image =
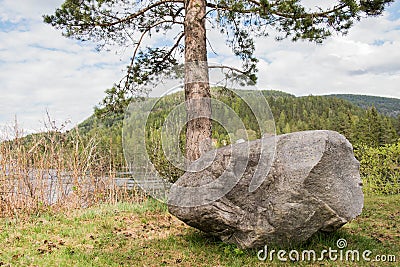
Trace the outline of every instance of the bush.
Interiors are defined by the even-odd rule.
[[[381,194],[400,194],[400,140],[396,143],[375,148],[364,145],[356,145],[354,148],[356,158],[360,161],[360,173],[363,180],[364,188],[364,193]]]

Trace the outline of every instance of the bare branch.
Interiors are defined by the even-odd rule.
[[[236,72],[242,74],[247,75],[247,72],[244,71],[233,67],[223,65],[221,66],[210,66],[207,68],[212,69],[228,69],[228,70]]]
[[[271,9],[270,14],[285,18],[292,19],[301,19],[311,17],[325,17],[329,15],[339,11],[347,6],[346,4],[341,4],[343,5],[339,5],[332,9],[327,10],[323,12],[303,13],[305,14],[298,15],[300,14],[294,15],[294,14],[278,12]],[[215,4],[211,3],[207,3],[207,7],[213,8],[215,10],[221,10],[235,12],[243,14],[254,13],[258,11],[259,12],[261,11],[259,10],[255,10],[254,8],[250,9],[235,9],[227,5]],[[259,8],[259,7],[263,7],[262,6],[259,2],[255,1],[249,1]]]
[[[138,40],[130,63],[128,69],[128,74],[132,68],[134,64],[134,61],[139,50],[139,49],[144,37],[154,28],[165,23],[182,24],[184,24],[182,22],[178,22],[173,20],[166,20],[154,24],[150,26],[144,31],[143,32]],[[125,87],[128,87],[129,79],[129,74],[122,79],[126,79],[125,83]],[[174,46],[172,50],[174,50],[179,44],[179,43],[183,36],[180,36],[177,42]],[[172,51],[170,51],[169,55],[172,54]]]
[[[182,39],[185,35],[185,33],[183,32],[181,32],[177,40],[174,45],[167,54],[163,57],[163,61],[165,60],[172,55],[173,51],[178,47]]]
[[[311,17],[325,17],[333,13],[337,12],[346,7],[346,5],[344,4],[342,5],[336,6],[335,8],[322,12],[307,13],[302,15],[295,15],[282,13],[274,11],[271,12],[271,13],[284,18],[295,19],[301,19]]]
[[[253,13],[257,10],[244,10],[246,9],[240,10],[234,9],[226,5],[217,4],[207,3],[207,7],[213,8],[214,10],[218,10],[231,11],[240,13],[244,14],[245,13]]]
[[[154,8],[167,3],[180,3],[184,4],[184,1],[182,0],[161,0],[146,7],[124,18],[118,19],[116,21],[107,23],[95,23],[95,26],[106,27],[114,26],[114,25],[130,21],[140,16],[145,14],[148,11]],[[179,12],[175,15],[178,15],[179,14],[181,10],[179,10]]]
[[[206,38],[207,42],[208,43],[210,48],[215,55],[218,55],[216,51],[214,49],[209,39],[210,38]]]

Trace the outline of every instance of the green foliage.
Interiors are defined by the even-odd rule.
[[[398,136],[394,127],[391,119],[384,116],[378,113],[374,106],[365,111],[365,116],[361,117],[356,125],[357,129],[354,135],[354,139],[355,143],[359,143],[368,145],[373,147],[377,147],[383,145],[392,143],[397,140]]]
[[[400,116],[399,114],[394,124],[396,129],[396,131],[400,136]]]
[[[396,143],[379,147],[371,147],[364,145],[359,145],[355,146],[355,154],[360,162],[360,173],[362,177],[364,186],[364,192],[372,194],[400,194],[400,140]]]
[[[370,108],[374,106],[379,112],[383,114],[391,117],[395,117],[400,116],[400,99],[383,97],[363,95],[341,94],[336,94],[332,95],[327,95],[329,96],[347,100],[356,105],[362,108],[366,109]]]
[[[381,114],[373,107],[366,110],[356,106],[345,100],[330,97],[316,96],[297,97],[283,92],[266,90],[262,91],[268,102],[275,119],[277,135],[296,131],[325,129],[337,131],[346,136],[357,149],[356,156],[361,162],[362,173],[364,181],[376,178],[369,178],[372,172],[366,169],[374,166],[378,168],[385,166],[381,161],[373,160],[376,155],[372,153],[376,149],[384,149],[385,145],[395,144],[399,138],[392,119]],[[147,122],[147,153],[159,172],[166,178],[173,181],[183,173],[177,169],[164,157],[161,143],[161,131],[163,123],[169,113],[175,106],[183,101],[183,93],[176,93],[166,97],[157,103]],[[115,166],[125,166],[121,143],[121,130],[123,119],[122,115],[112,116],[108,115],[98,118],[93,116],[79,125],[80,132],[89,137],[97,136],[101,147],[108,153],[112,155]],[[260,132],[257,126],[254,116],[248,106],[234,94],[229,94],[220,88],[213,88],[213,96],[233,109],[236,114],[241,118],[246,128],[249,140],[260,138]],[[228,133],[220,124],[213,122],[212,139],[216,148],[236,142],[236,136],[243,136],[243,132]],[[394,180],[395,171],[391,177],[385,170],[381,176],[375,179],[382,179],[380,186]],[[185,141],[185,131],[183,128],[180,138],[180,144],[181,152],[184,153]],[[125,131],[128,141],[135,129],[135,125],[131,124]],[[389,162],[390,158],[379,157],[382,161]],[[387,153],[388,157],[393,157],[394,153]],[[374,174],[370,177],[378,177]]]

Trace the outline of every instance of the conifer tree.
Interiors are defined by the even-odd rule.
[[[232,0],[149,0],[145,1],[121,0],[67,0],[51,15],[44,15],[44,21],[61,30],[65,36],[84,41],[94,41],[102,48],[107,48],[109,44],[132,45],[132,56],[125,78],[108,92],[103,104],[114,111],[121,111],[131,95],[140,93],[141,85],[151,82],[162,72],[168,72],[183,59],[186,64],[185,73],[185,94],[187,114],[186,157],[190,160],[196,160],[200,155],[200,144],[211,140],[211,108],[210,101],[200,101],[211,96],[208,77],[206,20],[210,22],[210,26],[219,29],[232,49],[233,54],[243,60],[242,69],[228,66],[230,76],[245,76],[256,81],[256,65],[254,37],[267,37],[273,28],[279,34],[275,37],[278,41],[288,37],[294,41],[302,39],[320,43],[334,32],[346,33],[354,22],[365,16],[376,16],[382,13],[386,5],[394,0],[338,0],[328,7],[307,8],[302,0],[281,0],[277,1],[261,0],[240,1]],[[143,41],[146,37],[162,34],[171,39],[155,47],[144,47]],[[193,73],[201,77],[193,80]]]

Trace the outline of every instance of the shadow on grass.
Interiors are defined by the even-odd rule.
[[[375,255],[396,255],[392,247],[388,244],[383,243],[373,237],[367,236],[360,233],[352,233],[344,228],[337,231],[329,233],[319,232],[315,234],[308,240],[302,244],[283,246],[282,247],[274,246],[268,247],[268,251],[275,250],[275,255],[272,260],[260,261],[256,255],[261,248],[243,250],[232,244],[227,244],[222,242],[217,238],[193,229],[188,229],[182,235],[170,236],[165,239],[154,240],[148,242],[147,249],[152,249],[156,248],[162,252],[162,259],[161,263],[172,266],[178,262],[184,264],[180,266],[192,265],[201,266],[263,266],[267,265],[274,266],[290,266],[294,265],[301,266],[337,266],[341,264],[348,266],[375,266],[362,258],[362,253],[367,250],[371,251],[370,257],[372,261]],[[278,261],[276,253],[280,250],[284,250],[289,253],[290,251],[295,250],[299,252],[311,250],[316,252],[316,260],[288,260],[285,262]],[[347,250],[356,250],[360,253],[359,260],[348,260],[339,258],[341,249],[344,256]],[[329,251],[329,249],[337,251],[338,259],[333,261],[329,258],[326,252],[323,259],[319,259],[323,250]],[[346,247],[338,247],[337,240],[346,240]],[[396,266],[395,263],[384,263],[388,266]]]

